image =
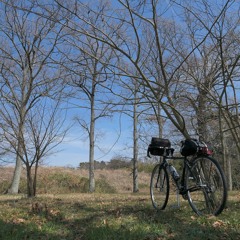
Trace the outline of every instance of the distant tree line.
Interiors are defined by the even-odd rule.
[[[130,161],[119,159],[113,159],[108,162],[100,161],[94,161],[94,166],[95,170],[102,169],[118,169],[127,168],[131,168],[132,164],[132,162]],[[82,162],[79,164],[79,168],[82,169],[84,169],[88,170],[90,165],[89,162]]]

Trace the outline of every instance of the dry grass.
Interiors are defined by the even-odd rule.
[[[70,183],[77,186],[80,178],[88,179],[88,170],[74,169],[70,168],[58,167],[40,167],[38,171],[38,186],[37,193],[51,193],[47,190],[54,189],[57,193],[57,189],[61,187],[60,184],[59,178],[66,179],[72,182]],[[96,181],[103,180],[116,190],[117,193],[127,193],[132,192],[133,178],[132,174],[130,169],[124,169],[112,170],[105,169],[101,170],[95,170],[95,177]],[[7,183],[10,184],[13,174],[14,168],[10,167],[0,168],[0,183],[5,183],[3,187],[5,187]],[[139,172],[139,179],[138,177],[140,191],[149,191],[150,174],[143,172]],[[26,178],[26,174],[24,170],[22,173],[22,178],[23,182],[24,182]],[[24,183],[23,183],[20,190],[24,192]],[[2,187],[0,191],[3,191]],[[76,192],[76,189],[73,191]]]

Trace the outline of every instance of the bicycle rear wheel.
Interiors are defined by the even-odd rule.
[[[154,168],[152,172],[150,186],[150,190],[151,200],[154,208],[158,210],[162,210],[165,209],[166,206],[168,201],[169,195],[169,178],[168,174],[166,170],[163,166],[162,164],[157,164]]]
[[[225,206],[227,199],[227,187],[225,177],[223,172],[218,162],[214,159],[210,157],[206,156],[198,156],[193,162],[191,168],[187,170],[186,175],[186,187],[188,190],[187,195],[189,203],[192,208],[198,215],[211,214],[216,216],[222,212]]]

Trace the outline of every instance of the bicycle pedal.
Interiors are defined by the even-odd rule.
[[[179,209],[180,208],[180,204],[174,204],[169,206],[171,207],[169,208],[175,209]]]
[[[187,194],[182,194],[182,198],[185,200],[188,200]]]

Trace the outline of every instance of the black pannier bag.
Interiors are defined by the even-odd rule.
[[[151,155],[158,156],[162,156],[164,155],[164,151],[165,149],[169,149],[171,146],[171,142],[167,139],[160,138],[154,137],[152,137],[151,144],[150,143],[148,149],[147,153],[148,157],[150,152]]]
[[[197,153],[198,149],[198,144],[196,139],[187,139],[181,142],[182,144],[180,151],[181,155],[186,156],[195,155]]]
[[[180,151],[181,155],[185,156],[196,155],[194,154],[201,155],[212,155],[213,153],[213,151],[208,148],[207,144],[201,141],[199,141],[195,139],[187,139],[181,142],[182,144]]]

